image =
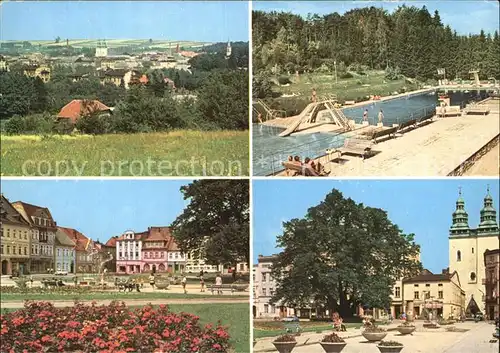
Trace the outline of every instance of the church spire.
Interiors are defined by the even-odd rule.
[[[461,235],[468,235],[470,229],[468,223],[468,215],[465,209],[465,202],[462,196],[461,186],[459,189],[459,196],[456,202],[456,209],[452,217],[452,225],[450,228],[450,236]]]
[[[484,203],[483,207],[480,212],[480,223],[478,229],[478,233],[486,233],[492,231],[497,231],[498,227],[496,217],[496,211],[493,206],[493,199],[490,193],[489,184],[487,187],[487,193],[484,199]]]

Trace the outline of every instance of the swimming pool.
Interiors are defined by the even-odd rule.
[[[265,176],[283,169],[281,163],[290,155],[299,155],[302,159],[306,157],[315,158],[325,153],[326,149],[339,147],[343,145],[345,139],[354,133],[347,132],[343,134],[327,133],[317,133],[283,137],[277,136],[285,129],[274,127],[254,124],[252,133],[253,141],[253,174],[257,176]],[[434,113],[438,100],[436,91],[430,93],[408,94],[407,96],[381,101],[376,101],[362,106],[351,108],[343,108],[344,113],[348,118],[353,119],[360,124],[364,110],[368,109],[369,124],[376,125],[378,112],[382,109],[384,116],[384,125],[389,126],[396,123],[400,124],[413,119],[420,119]],[[485,91],[481,91],[478,98],[478,90],[468,92],[457,92],[449,93],[450,104],[463,106],[465,102],[474,99],[483,98],[487,95]]]

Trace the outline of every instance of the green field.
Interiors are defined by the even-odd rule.
[[[283,322],[277,321],[254,321],[254,328],[253,330],[255,339],[261,338],[272,337],[281,335],[285,333],[285,327]],[[315,332],[332,331],[332,324],[324,322],[313,322],[306,321],[304,322],[300,322],[301,332]],[[363,325],[360,323],[343,323],[348,328],[358,328]]]
[[[200,323],[203,325],[210,323],[216,324],[219,320],[223,326],[226,326],[230,335],[230,340],[234,348],[234,352],[241,353],[246,353],[250,352],[250,344],[249,337],[250,333],[249,308],[249,304],[192,304],[180,305],[175,304],[168,307],[175,312],[185,312],[194,314],[200,317]],[[2,309],[2,313],[16,310]]]
[[[1,136],[2,151],[1,164],[1,172],[3,176],[168,176],[234,176],[249,175],[249,131],[211,131],[205,132],[184,130],[164,133],[115,134],[91,136],[87,135],[65,136],[54,135],[46,136]]]
[[[61,293],[42,292],[40,293],[26,293],[22,294],[16,293],[0,293],[0,298],[2,302],[16,301],[33,300],[53,301],[58,300],[67,300],[71,301],[76,300],[109,300],[142,299],[146,300],[177,299],[213,299],[217,297],[209,293],[203,295],[197,294],[168,293],[167,291],[149,292],[147,293],[143,292],[139,293],[135,292],[120,292],[115,291],[111,292],[74,293],[65,294]],[[248,295],[239,295],[236,293],[230,297],[232,298],[241,299],[248,298]]]
[[[209,43],[190,41],[162,40],[155,40],[154,38],[151,44],[148,38],[144,39],[106,39],[107,48],[112,48],[128,46],[138,46],[161,47],[167,48],[171,47],[175,49],[177,45],[184,48],[198,48],[204,45],[209,45],[213,43]],[[69,39],[69,45],[76,48],[95,48],[99,40],[97,39]],[[40,45],[42,49],[51,46],[51,47],[58,46],[63,47],[67,45],[65,38],[61,38],[60,43],[55,43],[55,40],[28,40],[32,45],[36,46]],[[6,43],[12,42],[21,43],[24,41],[0,41]]]
[[[354,100],[359,97],[374,95],[389,95],[396,91],[401,92],[401,88],[411,89],[416,88],[404,79],[390,81],[386,79],[384,71],[368,71],[365,76],[354,73],[350,73],[355,77],[346,79],[340,79],[336,82],[334,74],[323,74],[319,73],[303,74],[297,79],[296,77],[290,77],[292,84],[281,86],[275,86],[274,90],[280,94],[289,95],[294,94],[309,99],[313,88],[316,89],[318,98],[327,98],[331,95],[337,95],[338,100]]]

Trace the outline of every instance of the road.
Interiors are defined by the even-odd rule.
[[[401,336],[398,331],[390,331],[384,340],[393,340],[404,344],[403,353],[494,353],[498,352],[498,343],[490,343],[495,326],[484,322],[480,323],[467,322],[460,324],[456,324],[456,328],[462,328],[470,330],[466,332],[447,332],[443,329],[433,330],[427,330],[417,325],[417,331],[410,335]],[[377,353],[379,351],[375,343],[369,343],[361,335],[361,330],[348,330],[347,335],[352,338],[346,339],[347,345],[341,353]],[[321,353],[324,351],[317,342],[321,339],[322,335],[314,334],[304,334],[297,338],[298,345],[293,351],[293,353]],[[254,348],[254,352],[272,352],[274,351],[270,340],[260,340]],[[307,341],[308,345],[302,345]]]

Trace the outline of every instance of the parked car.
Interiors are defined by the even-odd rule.
[[[54,275],[68,275],[68,272],[63,270],[59,270],[55,271]]]

